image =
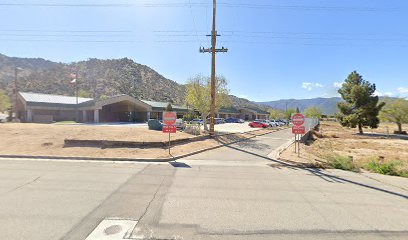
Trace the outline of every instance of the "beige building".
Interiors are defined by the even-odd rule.
[[[91,98],[78,98],[78,105],[76,101],[76,97],[68,96],[35,93],[19,92],[17,104],[17,117],[23,122],[30,122],[47,123],[61,121],[96,122],[94,123],[105,122],[146,122],[149,118],[161,119],[163,112],[168,104],[164,102],[158,102],[139,100],[127,95],[120,95],[101,100],[95,100]],[[175,112],[181,117],[188,112],[188,108],[172,105]]]

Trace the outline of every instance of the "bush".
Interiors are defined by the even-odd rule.
[[[329,158],[328,161],[329,166],[330,166],[336,169],[340,169],[350,171],[359,172],[359,168],[355,165],[352,158],[347,156],[341,156],[337,155]]]
[[[200,127],[199,125],[191,124],[189,125],[187,125],[184,130],[184,132],[190,134],[195,135],[199,135],[201,134]]]
[[[368,170],[378,173],[386,175],[399,176],[404,176],[408,177],[408,173],[403,171],[399,171],[398,168],[402,163],[401,162],[396,160],[384,163],[380,163],[378,160],[374,160],[372,161],[371,161],[364,167]]]

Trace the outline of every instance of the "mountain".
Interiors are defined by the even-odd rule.
[[[295,109],[298,107],[300,111],[302,111],[309,107],[314,106],[315,106],[321,109],[324,114],[331,115],[337,113],[337,102],[340,102],[342,99],[339,97],[334,97],[332,98],[323,98],[301,99],[287,99],[274,101],[264,102],[256,102],[256,104],[258,104],[266,106],[270,108],[279,109],[283,110],[292,108]]]
[[[70,75],[76,72],[79,87],[92,97],[97,99],[118,94],[128,94],[140,99],[156,101],[172,101],[176,104],[184,104],[185,94],[185,86],[174,81],[166,78],[148,66],[137,63],[128,58],[103,60],[99,59],[91,59],[84,61],[69,63],[58,63],[39,58],[22,58],[10,57],[0,54],[0,89],[5,89],[7,93],[11,96],[13,91],[14,81],[14,73],[15,67],[21,68],[18,72],[18,87],[19,91],[35,92],[48,94],[75,95],[75,85],[70,83]],[[265,108],[257,104],[246,99],[231,96],[232,105],[236,107]]]

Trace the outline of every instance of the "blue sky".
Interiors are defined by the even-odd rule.
[[[337,86],[355,69],[368,81],[376,83],[379,95],[408,96],[408,1],[404,0],[296,0],[256,0],[246,1],[236,0],[224,1],[218,0],[217,27],[219,35],[217,47],[229,47],[229,53],[217,55],[217,73],[226,76],[232,94],[256,101],[263,101],[289,98],[336,97]],[[21,57],[40,57],[61,62],[69,62],[94,58],[116,58],[127,57],[151,67],[167,78],[183,83],[196,74],[210,75],[210,55],[198,53],[199,46],[210,47],[210,39],[204,35],[211,33],[212,0],[64,0],[1,0],[0,5],[0,53]]]

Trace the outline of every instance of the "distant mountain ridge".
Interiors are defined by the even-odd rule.
[[[296,109],[298,107],[300,111],[304,111],[306,108],[314,106],[319,108],[322,110],[323,114],[330,115],[337,113],[337,103],[343,100],[339,97],[333,97],[331,98],[322,98],[300,99],[285,99],[273,101],[263,102],[255,102],[258,104],[266,106],[270,108],[279,109],[284,110],[292,108]]]

